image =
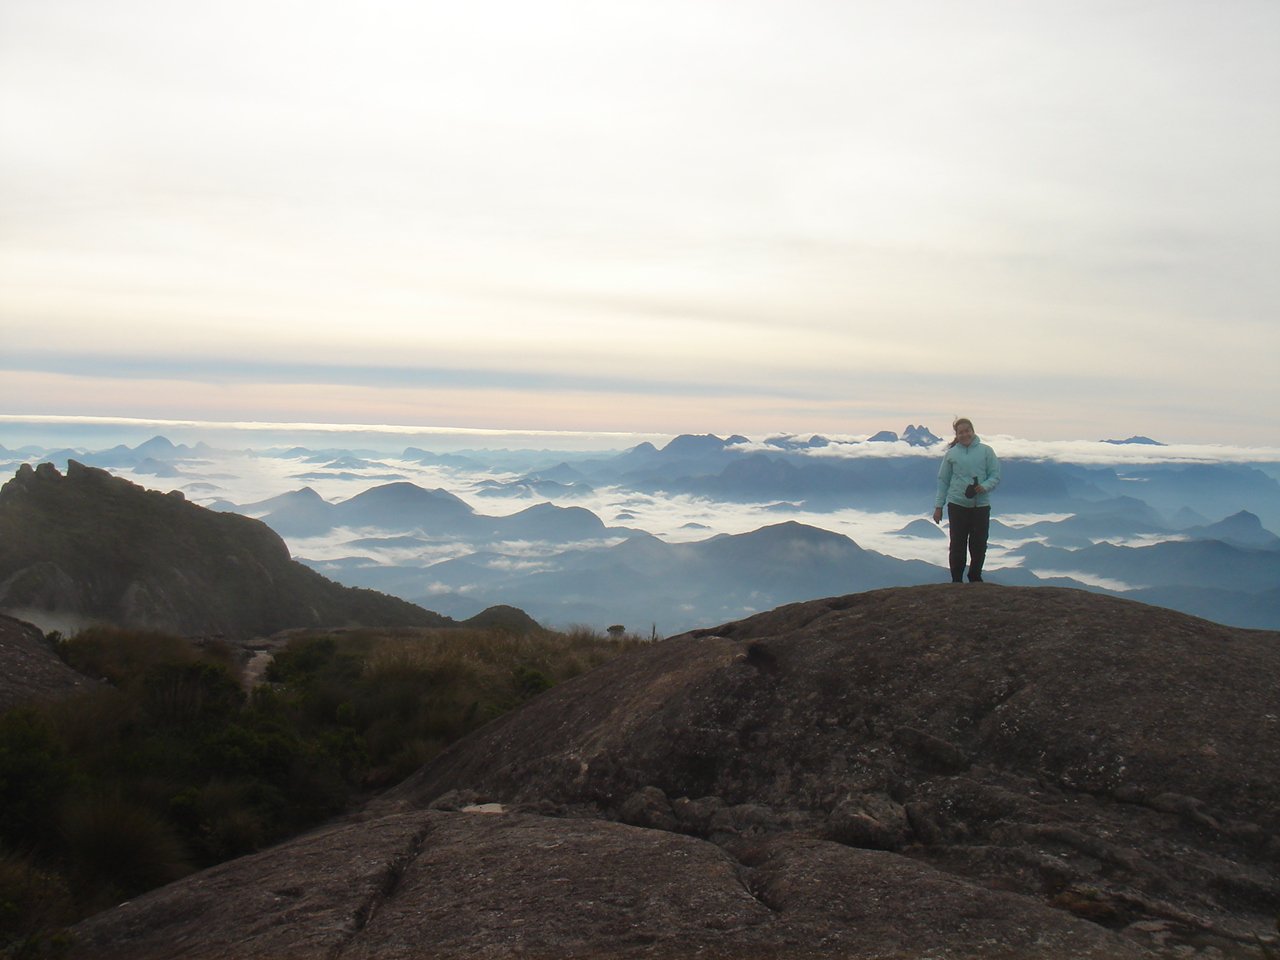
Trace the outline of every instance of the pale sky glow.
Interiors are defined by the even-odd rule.
[[[1280,57],[1280,6],[1270,0],[879,2],[477,0],[472,3],[261,0],[6,0],[0,6],[0,413],[237,421],[287,421],[657,433],[863,433],[923,421],[939,432],[958,413],[995,432],[1060,441],[1146,434],[1175,443],[1280,446],[1280,270]]]

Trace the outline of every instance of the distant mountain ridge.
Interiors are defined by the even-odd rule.
[[[1280,550],[1280,537],[1263,528],[1259,517],[1252,513],[1243,510],[1215,523],[1190,527],[1184,531],[1184,535],[1197,539],[1209,539],[1218,540],[1236,546],[1269,550]]]
[[[813,599],[833,592],[936,582],[944,576],[941,568],[919,561],[902,560],[864,549],[847,536],[788,520],[743,534],[719,535],[688,543],[673,543],[642,533],[605,549],[570,549],[531,564],[529,569],[507,563],[495,552],[479,552],[420,568],[355,562],[348,565],[315,564],[316,568],[346,581],[424,601],[456,616],[478,602],[511,602],[543,622],[574,622],[585,617],[669,629],[674,625],[711,622],[783,603]]]
[[[663,554],[663,545],[618,544],[625,538],[684,540],[703,518],[699,501],[710,501],[711,515],[726,516],[741,508],[759,517],[795,516],[813,529],[847,529],[839,513],[848,510],[926,516],[934,495],[938,438],[923,425],[908,424],[899,434],[888,429],[865,439],[779,434],[754,443],[739,435],[691,434],[611,452],[503,450],[438,454],[411,446],[399,457],[378,451],[304,448],[237,452],[240,457],[262,458],[309,464],[317,469],[286,477],[313,477],[328,499],[309,487],[244,505],[210,500],[216,491],[205,483],[185,483],[183,489],[210,507],[253,515],[284,536],[307,541],[296,548],[313,569],[347,584],[382,590],[455,616],[467,616],[486,603],[519,602],[560,623],[660,622],[666,630],[739,615],[814,593],[787,594],[763,565],[737,567],[744,580],[727,581],[720,571],[693,573],[701,547]],[[1236,626],[1280,627],[1280,589],[1268,589],[1280,527],[1280,463],[1150,461],[1118,452],[1099,464],[1003,455],[1004,481],[997,494],[989,572],[1003,584],[1059,583],[1132,596]],[[135,448],[119,447],[101,453],[135,475],[219,479],[207,460],[219,452],[202,443],[187,448],[158,436]],[[923,519],[911,525],[895,518],[870,542],[887,554],[945,562],[945,546],[928,548],[924,539],[945,540],[946,531]],[[499,499],[528,501],[534,505],[511,516],[486,516],[469,505]],[[834,590],[858,589],[865,582],[857,572],[838,584],[834,572],[847,558],[811,575]],[[1212,556],[1215,569],[1200,570],[1197,558]],[[1153,445],[1136,436],[1112,444]],[[689,515],[666,518],[669,505]],[[26,447],[18,453],[29,460],[39,452]],[[1205,540],[1224,545],[1209,553]]]
[[[941,438],[935,435],[925,425],[908,425],[900,436],[895,432],[886,430],[879,432],[868,438],[868,442],[904,442],[912,446],[928,447],[941,442]]]
[[[218,634],[237,639],[299,626],[384,625],[446,626],[454,621],[396,597],[336,584],[290,558],[288,549],[278,535],[262,522],[232,514],[215,512],[186,502],[180,493],[152,492],[102,470],[70,461],[65,477],[49,464],[22,467],[0,490],[0,608],[47,612],[183,634]]]
[[[1111,439],[1107,439],[1101,442],[1115,445],[1136,445],[1163,446],[1167,445],[1145,436],[1136,435],[1123,440]]]
[[[308,487],[257,502],[239,505],[224,501],[213,503],[215,509],[257,516],[283,536],[318,536],[340,527],[381,529],[408,532],[419,531],[438,536],[463,536],[474,538],[520,539],[527,538],[567,541],[635,534],[633,529],[607,527],[596,515],[580,507],[561,507],[545,501],[508,516],[488,516],[476,513],[463,499],[441,488],[431,490],[403,481],[374,486],[339,503],[329,503]]]

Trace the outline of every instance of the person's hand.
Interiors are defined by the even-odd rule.
[[[976,494],[986,493],[986,488],[979,484],[974,487],[975,493]]]
[[[933,522],[936,524],[940,524],[941,518],[942,520],[943,511],[941,507],[936,507],[933,513]]]

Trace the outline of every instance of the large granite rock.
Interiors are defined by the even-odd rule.
[[[268,852],[217,867],[79,925],[77,955],[102,960],[334,958],[349,960],[648,957],[773,958],[924,956],[959,958],[1138,958],[1142,952],[1094,924],[1010,893],[983,887],[905,857],[786,834],[763,838],[738,856],[695,837],[595,820],[418,810],[332,827]]]
[[[41,631],[32,624],[0,614],[0,713],[18,705],[59,699],[96,687],[97,682],[77,672],[60,659]]]
[[[1280,909],[1280,635],[1222,627],[1173,612],[1077,591],[947,584],[810,602],[655,644],[557,688],[466,738],[350,822],[179,883],[79,925],[83,956],[724,957],[1258,957]],[[505,810],[490,819],[463,811]]]

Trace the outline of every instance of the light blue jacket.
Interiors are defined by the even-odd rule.
[[[976,436],[967,448],[958,442],[947,450],[939,470],[935,507],[941,507],[947,502],[969,507],[990,505],[989,494],[999,483],[1001,478],[1001,469],[996,453]],[[975,498],[965,498],[964,489],[975,480],[986,489]]]

